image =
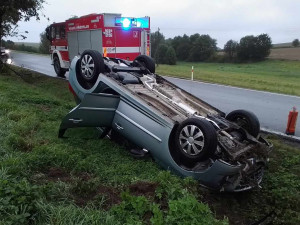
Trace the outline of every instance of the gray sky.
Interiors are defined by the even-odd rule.
[[[73,15],[81,16],[92,13],[120,13],[124,16],[137,17],[150,16],[152,33],[159,28],[166,38],[185,34],[190,35],[195,33],[204,34],[208,34],[213,38],[217,39],[218,46],[222,48],[229,39],[237,40],[246,35],[257,35],[263,33],[268,33],[271,37],[274,43],[290,42],[296,38],[300,38],[300,0],[183,0],[147,0],[145,1],[129,0],[48,0],[48,4],[45,5],[44,14],[51,19],[49,23],[45,18],[38,22],[33,20],[19,23],[19,31],[30,31],[25,42],[39,42],[39,34],[50,24],[54,22],[61,22]],[[19,41],[15,38],[7,38],[15,41]]]

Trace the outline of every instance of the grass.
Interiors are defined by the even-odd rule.
[[[70,129],[66,134],[69,138],[57,139],[58,128],[61,120],[67,112],[75,106],[74,102],[65,81],[38,75],[22,70],[22,78],[7,71],[0,72],[0,216],[0,224],[98,224],[248,224],[261,218],[268,213],[274,212],[273,224],[300,224],[300,149],[273,137],[268,138],[275,144],[275,149],[271,157],[270,167],[265,176],[262,189],[240,194],[222,194],[209,191],[200,187],[197,182],[189,178],[182,179],[163,170],[151,159],[137,160],[132,158],[125,147],[106,139],[99,140],[97,130],[90,128]]]
[[[189,79],[191,78],[191,69],[194,65],[194,79],[212,83],[216,83],[246,88],[280,93],[300,96],[300,61],[290,61],[268,60],[262,62],[241,64],[221,63],[199,63],[179,62],[176,66],[164,65],[159,65],[156,70],[158,74]]]

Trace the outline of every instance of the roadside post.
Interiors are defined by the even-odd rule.
[[[298,114],[298,112],[295,106],[291,109],[293,110],[289,112],[287,126],[286,130],[286,134],[290,135],[294,135],[295,133],[296,125]]]
[[[191,79],[193,82],[194,69],[193,65],[192,67],[191,75]]]

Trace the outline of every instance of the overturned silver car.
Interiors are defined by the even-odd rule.
[[[176,86],[155,73],[155,64],[151,58],[143,55],[139,56],[132,62],[120,59],[110,58],[103,58],[99,51],[87,50],[79,57],[75,57],[70,67],[69,84],[70,89],[74,96],[78,105],[67,114],[60,125],[59,137],[63,137],[66,129],[77,127],[96,127],[101,128],[104,137],[111,129],[148,153],[163,167],[183,177],[192,177],[199,180],[200,184],[215,190],[224,191],[241,191],[248,190],[259,185],[262,179],[272,145],[259,135],[260,128],[259,121],[253,113],[243,110],[236,110],[227,115],[207,103]]]

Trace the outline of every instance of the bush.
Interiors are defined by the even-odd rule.
[[[7,178],[8,179],[0,179],[0,215],[1,213],[0,223],[5,221],[5,224],[29,224],[37,212],[37,201],[41,196],[41,189],[37,186],[29,184],[25,179],[19,181],[15,179],[11,179]]]
[[[294,39],[292,43],[293,48],[294,47],[298,47],[300,43],[299,44],[299,39]]]

